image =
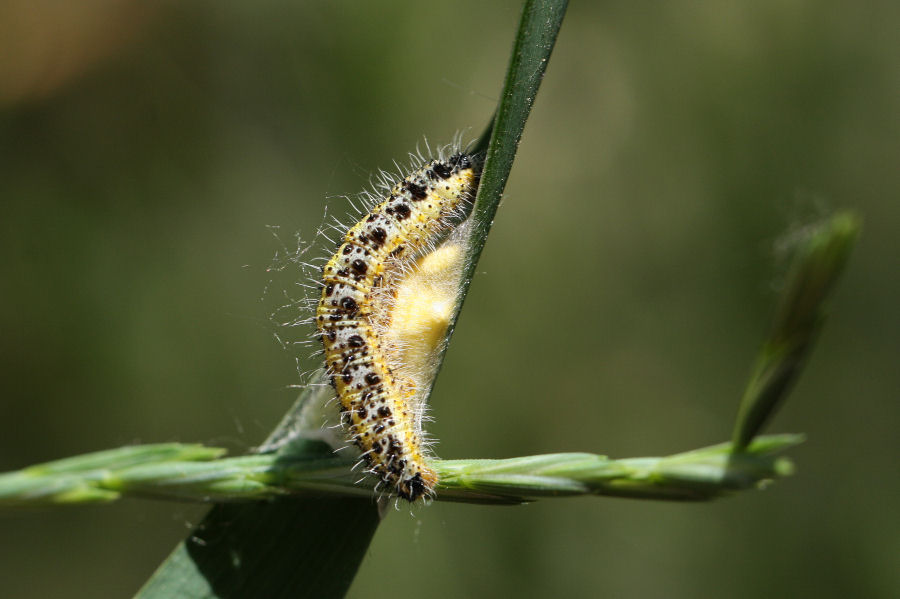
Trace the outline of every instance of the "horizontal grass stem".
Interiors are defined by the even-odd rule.
[[[0,508],[105,502],[128,496],[202,502],[234,502],[253,501],[294,494],[368,496],[379,493],[376,479],[349,470],[353,461],[337,455],[321,456],[266,454],[219,459],[222,450],[193,445],[183,446],[169,444],[130,447],[80,456],[0,475]],[[433,460],[441,479],[436,500],[472,503],[521,503],[549,497],[596,495],[677,500],[707,500],[791,474],[790,462],[776,454],[802,441],[799,435],[772,435],[757,438],[739,457],[732,456],[730,442],[666,457],[613,459],[589,453],[561,453],[505,459]]]

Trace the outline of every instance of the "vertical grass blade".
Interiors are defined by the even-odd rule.
[[[227,597],[343,597],[350,585],[380,520],[373,501],[347,498],[287,498],[268,503],[240,504],[221,504],[214,507],[190,538],[181,543],[139,593],[137,597],[198,598]]]
[[[288,499],[244,505],[221,505],[212,509],[198,528],[178,546],[137,595],[140,599],[252,597],[280,598],[313,597],[324,599],[345,596],[379,522],[377,507],[372,499]],[[531,0],[525,3],[502,95],[490,134],[485,164],[475,208],[476,223],[470,245],[469,268],[464,281],[465,294],[494,217],[515,156],[516,150],[555,42],[568,3],[564,0]],[[291,452],[305,451],[302,445],[292,444]],[[283,437],[285,430],[276,430],[270,438]],[[313,453],[322,449],[311,443],[307,449]],[[291,410],[298,411],[302,406],[302,398]],[[289,413],[282,425],[294,420]]]
[[[500,103],[493,122],[476,146],[476,152],[486,149],[486,158],[474,209],[475,224],[470,238],[468,268],[465,284],[467,290],[490,230],[512,166],[525,125],[541,83],[567,7],[567,0],[537,0],[526,2],[506,77]]]

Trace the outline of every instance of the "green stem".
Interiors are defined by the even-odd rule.
[[[0,475],[0,507],[9,508],[56,504],[81,504],[111,501],[126,496],[147,497],[200,502],[248,502],[289,495],[372,497],[378,480],[350,471],[353,461],[333,454],[265,454],[219,459],[222,449],[190,445],[165,444],[121,448],[34,466],[17,472]],[[505,459],[433,460],[440,477],[436,501],[503,504],[520,503],[547,497],[589,495],[650,498],[664,500],[706,500],[791,473],[789,462],[775,455],[803,440],[798,435],[777,435],[757,438],[738,459],[734,459],[728,443],[664,457],[613,459],[589,453],[561,453]]]

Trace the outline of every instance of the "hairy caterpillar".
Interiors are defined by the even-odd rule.
[[[398,374],[391,356],[402,349],[389,335],[399,284],[423,260],[452,225],[464,215],[478,186],[480,171],[476,159],[464,153],[457,153],[449,157],[429,161],[389,188],[389,196],[378,204],[346,233],[337,251],[323,268],[322,293],[316,311],[316,325],[324,346],[327,373],[340,401],[341,419],[370,470],[380,477],[397,495],[411,502],[432,493],[439,477],[427,463],[421,423],[425,406],[414,400],[424,392],[415,380]]]

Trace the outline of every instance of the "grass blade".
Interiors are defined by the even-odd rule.
[[[323,598],[344,596],[378,524],[377,508],[372,499],[350,499],[328,500],[277,501],[273,504],[218,506],[211,511],[194,534],[181,543],[140,592],[140,598],[264,596],[270,598],[307,596]],[[475,209],[476,218],[463,293],[464,297],[498,206],[522,132],[555,41],[567,4],[564,0],[532,0],[525,3],[500,104],[497,110]],[[266,556],[234,565],[231,560],[235,547],[244,556]],[[215,543],[204,535],[204,531],[225,530]],[[283,429],[273,434],[273,438],[284,433]],[[284,421],[293,420],[290,413]]]

